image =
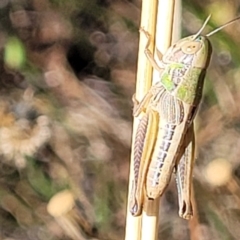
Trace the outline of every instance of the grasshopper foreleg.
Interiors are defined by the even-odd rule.
[[[148,40],[146,45],[145,48],[144,52],[147,58],[150,62],[151,64],[156,70],[160,72],[165,68],[165,64],[161,61],[158,63],[157,62],[154,57],[153,54],[149,48],[151,41],[151,37],[150,33],[145,30],[144,28],[140,28],[140,31],[144,33],[144,34]],[[162,54],[159,50],[157,50],[157,54],[160,59],[161,60]]]

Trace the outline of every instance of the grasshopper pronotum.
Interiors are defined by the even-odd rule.
[[[227,23],[204,36],[201,34],[210,17],[210,15],[204,23],[201,29],[194,35],[184,38],[180,40],[169,48],[164,55],[159,54],[161,59],[158,64],[148,47],[150,43],[150,34],[143,29],[140,30],[148,37],[148,42],[145,49],[145,54],[152,65],[160,74],[160,80],[149,90],[140,103],[135,104],[133,116],[137,117],[141,114],[143,115],[138,126],[134,148],[134,177],[133,188],[131,193],[130,210],[133,216],[138,216],[142,213],[143,201],[145,196],[150,199],[155,199],[162,195],[168,185],[173,171],[175,170],[179,199],[179,215],[186,219],[190,219],[193,214],[191,202],[191,190],[192,172],[194,161],[194,141],[193,120],[196,114],[202,96],[202,92],[205,74],[208,67],[212,52],[211,44],[208,37],[240,18],[239,17]],[[136,102],[135,98],[132,99]]]

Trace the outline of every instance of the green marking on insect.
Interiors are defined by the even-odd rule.
[[[176,97],[186,103],[191,104],[194,102],[198,89],[197,89],[199,85],[199,77],[202,71],[202,69],[194,68],[193,67],[188,75],[189,76],[184,77],[181,84],[177,90],[176,95]]]

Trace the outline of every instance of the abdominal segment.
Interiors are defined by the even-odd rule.
[[[154,199],[161,195],[162,195],[170,180],[175,164],[177,151],[182,137],[180,136],[183,134],[178,134],[179,130],[182,132],[181,125],[165,124],[159,126],[159,129],[156,143],[147,175],[146,188],[147,196]]]

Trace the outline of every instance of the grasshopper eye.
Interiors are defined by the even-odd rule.
[[[181,48],[181,51],[182,49],[183,53],[188,54],[193,54],[197,52],[201,47],[201,44],[198,42],[193,41],[189,41],[185,43],[184,43]]]

